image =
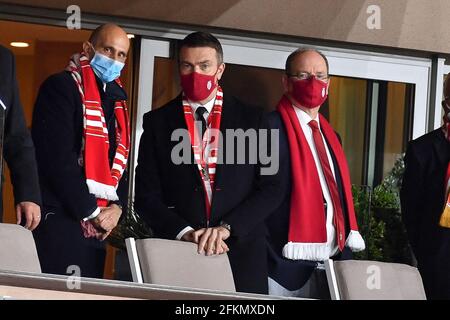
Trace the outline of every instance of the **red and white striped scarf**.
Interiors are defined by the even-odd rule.
[[[96,196],[98,206],[107,206],[108,202],[112,200],[118,200],[116,189],[126,167],[129,153],[130,141],[130,135],[129,120],[126,101],[116,101],[114,111],[116,123],[116,138],[117,146],[112,168],[109,163],[109,139],[99,91],[94,73],[90,65],[89,60],[84,54],[75,54],[71,58],[66,70],[70,72],[78,87],[82,102],[83,112],[83,141],[80,159],[84,166],[86,177],[86,181],[90,193]],[[117,84],[122,87],[119,79],[116,79]]]
[[[194,158],[202,179],[206,197],[205,200],[207,221],[209,223],[211,211],[211,206],[215,180],[216,167],[218,155],[221,117],[223,100],[223,93],[221,88],[219,85],[216,95],[214,105],[207,121],[208,125],[202,140],[198,131],[198,126],[196,126],[192,108],[183,92],[183,106],[185,119],[189,133],[191,144],[194,154]],[[208,150],[208,154],[205,154],[205,150]]]

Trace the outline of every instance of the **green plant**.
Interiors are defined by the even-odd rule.
[[[355,254],[356,258],[363,259],[371,259],[381,261],[413,264],[413,260],[407,238],[406,231],[402,222],[399,191],[400,192],[402,178],[404,170],[404,162],[402,156],[395,163],[393,168],[383,181],[371,191],[370,188],[353,187],[353,193],[356,211],[361,233],[366,241],[366,252]]]
[[[360,233],[363,237],[366,243],[366,250],[354,254],[355,259],[370,260],[381,260],[383,257],[383,250],[380,245],[383,241],[385,229],[385,222],[376,220],[373,216],[371,205],[372,189],[368,186],[357,186],[353,185],[352,190],[356,215]]]

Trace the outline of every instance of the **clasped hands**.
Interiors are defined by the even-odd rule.
[[[187,232],[182,236],[181,240],[192,242],[198,244],[198,253],[200,254],[204,253],[208,256],[215,254],[222,254],[228,252],[229,248],[225,242],[230,236],[230,231],[222,226],[208,228],[204,228],[197,230],[192,230]]]
[[[98,216],[90,221],[95,228],[97,232],[95,236],[98,239],[102,241],[108,237],[111,232],[117,225],[119,220],[122,213],[122,209],[116,204],[112,204],[107,207],[100,207],[100,212]]]

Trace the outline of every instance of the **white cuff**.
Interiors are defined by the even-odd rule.
[[[97,208],[92,214],[87,217],[82,220],[85,221],[86,221],[94,219],[100,214],[100,209],[98,206]]]
[[[180,231],[176,237],[176,240],[181,240],[181,239],[184,235],[186,233],[192,230],[195,230],[192,227],[188,226],[186,227]]]

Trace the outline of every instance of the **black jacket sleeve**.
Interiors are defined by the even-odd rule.
[[[149,113],[144,116],[143,127],[144,131],[141,138],[139,147],[138,164],[136,168],[135,191],[135,208],[137,212],[156,233],[160,237],[171,239],[175,239],[178,233],[189,225],[186,221],[175,212],[165,205],[163,198],[161,182],[161,178],[156,157],[155,140],[152,128],[152,114]]]
[[[63,205],[64,209],[76,220],[80,220],[88,216],[97,208],[95,196],[89,193],[83,167],[79,165],[78,160],[80,152],[82,122],[76,113],[82,108],[75,82],[61,74],[48,78],[40,88],[34,111],[32,132],[37,156],[39,173],[54,194]]]
[[[261,115],[259,129],[268,131],[267,140],[260,134],[258,144],[259,154],[271,155],[272,162],[263,164],[259,158],[257,169],[255,173],[255,184],[252,192],[245,200],[224,216],[223,220],[231,225],[231,235],[234,237],[243,237],[252,232],[256,226],[263,223],[280,205],[284,200],[288,185],[282,181],[284,176],[289,173],[289,165],[285,163],[287,158],[280,157],[279,132],[278,128],[270,128],[267,115]],[[264,173],[264,169],[268,169],[272,165],[276,166]],[[274,134],[274,141],[271,141],[271,134]]]
[[[15,204],[25,201],[29,201],[41,205],[41,200],[34,146],[29,132],[27,128],[22,107],[20,100],[18,87],[15,70],[15,61],[14,56],[10,54],[11,75],[9,79],[3,79],[11,84],[12,88],[11,104],[6,111],[4,138],[4,147],[3,154],[10,170],[15,200]]]

